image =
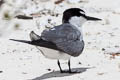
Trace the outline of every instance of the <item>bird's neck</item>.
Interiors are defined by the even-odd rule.
[[[81,33],[80,37],[80,41],[83,41],[83,37],[82,26],[78,24],[79,25],[75,24],[69,23],[72,25],[77,28],[80,32]]]
[[[81,42],[83,39],[83,38],[82,25],[87,21],[84,17],[80,17],[74,16],[75,17],[71,17],[68,21],[63,20],[63,23],[68,23],[72,25],[77,28],[80,32],[81,33],[80,40]]]
[[[81,42],[83,39],[83,38],[82,25],[87,21],[84,17],[80,17],[74,16],[73,18],[72,16],[68,22],[69,23],[77,28],[80,32],[81,33],[80,40]]]
[[[80,37],[80,41],[83,41],[83,34],[82,27],[77,27],[77,28],[80,32],[81,33]]]

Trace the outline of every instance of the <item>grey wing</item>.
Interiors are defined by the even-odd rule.
[[[56,26],[55,27],[48,30],[44,30],[42,34],[41,35],[42,39],[44,39],[44,40],[52,42],[56,44],[56,46],[62,50],[70,55],[75,56],[77,56],[82,52],[84,45],[83,41],[80,41],[80,38],[81,34],[79,30],[75,27],[70,25],[71,24],[62,24],[64,25]]]
[[[53,27],[53,28],[46,30],[43,31],[41,35],[41,37],[45,40],[55,42],[60,42],[70,40],[75,40],[80,39],[78,38],[82,35],[81,34],[79,30],[76,30],[78,29],[74,27],[69,24],[64,24],[62,25]]]
[[[68,54],[75,57],[79,56],[82,52],[84,48],[84,41],[69,41],[67,42],[59,43],[57,44],[58,48],[59,48]]]

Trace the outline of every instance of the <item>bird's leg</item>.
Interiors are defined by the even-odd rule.
[[[57,62],[61,73],[63,73],[63,71],[60,65],[59,59]]]
[[[70,60],[68,62],[69,69],[69,73],[71,73],[71,71]]]

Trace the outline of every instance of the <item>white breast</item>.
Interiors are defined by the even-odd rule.
[[[42,47],[37,47],[41,52],[42,50],[42,54],[47,58],[52,59],[58,59],[61,60],[59,59],[69,60],[71,56],[66,53],[61,52],[56,50],[51,49]]]

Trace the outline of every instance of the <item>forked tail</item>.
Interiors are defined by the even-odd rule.
[[[30,33],[30,37],[32,41],[22,40],[10,39],[10,40],[19,42],[26,43],[34,45],[33,43],[36,43],[34,42],[40,39],[40,36],[35,33],[33,32],[35,31],[31,31]]]

